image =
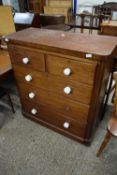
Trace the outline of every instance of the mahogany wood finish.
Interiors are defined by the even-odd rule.
[[[91,60],[89,63],[86,63],[79,61],[80,62],[76,61],[67,59],[69,58],[59,57],[55,56],[47,55],[47,61],[46,59],[47,65],[47,70],[50,74],[57,75],[63,77],[65,77],[64,73],[63,72],[64,68],[66,68],[66,64],[71,70],[71,76],[66,77],[67,80],[68,79],[74,81],[80,82],[82,83],[86,82],[86,78],[87,80],[87,84],[92,85],[93,83],[95,70],[97,65],[97,63],[93,63]],[[84,71],[86,68],[88,72],[88,73],[87,75]]]
[[[20,84],[25,84],[25,80],[24,78],[27,73],[31,73],[32,77],[34,77],[36,78],[32,80],[29,85],[32,87],[35,85],[37,88],[39,87],[46,90],[47,88],[51,90],[50,91],[59,94],[57,95],[61,95],[67,98],[81,102],[85,104],[90,104],[91,96],[93,88],[91,86],[76,82],[73,82],[66,79],[66,77],[62,78],[59,78],[59,76],[56,80],[55,77],[56,76],[50,75],[49,78],[47,74],[42,75],[44,74],[40,72],[38,72],[38,75],[36,71],[31,72],[33,71],[29,69],[26,69],[24,72],[24,69],[20,67],[14,66],[14,70],[15,74],[16,74],[18,82],[20,82]],[[65,94],[64,92],[64,88],[67,86],[71,87],[72,90],[70,94]],[[19,70],[17,71],[15,71],[15,70]],[[39,83],[38,81],[39,79]],[[85,95],[84,93],[85,91]]]
[[[38,122],[43,125],[83,143],[90,143],[93,134],[97,124],[100,120],[100,116],[103,110],[103,102],[109,75],[113,66],[114,58],[116,51],[117,39],[113,37],[101,36],[92,36],[58,31],[31,28],[18,32],[7,37],[8,41],[8,46],[11,59],[18,87],[22,105],[22,112],[24,116]],[[28,58],[28,62],[23,62],[24,58]]]
[[[34,117],[36,117],[40,122],[40,120],[51,125],[57,129],[59,130],[59,129],[69,133],[73,135],[74,135],[74,139],[75,137],[75,135],[80,137],[84,137],[85,133],[86,124],[82,122],[80,122],[68,117],[65,116],[67,115],[62,114],[58,112],[57,112],[50,107],[47,106],[42,104],[39,105],[39,104],[34,103],[34,107],[37,107],[38,112],[37,113]],[[32,104],[31,104],[28,99],[27,102],[26,100],[24,104],[23,101],[21,102],[25,105],[24,106],[28,104],[28,106],[26,110],[22,110],[28,113],[29,115],[32,108]],[[63,127],[64,121],[69,122],[70,126],[68,130]],[[46,107],[46,111],[45,109]]]
[[[13,64],[18,65],[24,67],[26,67],[24,63],[23,65],[23,61],[22,58],[28,57],[29,59],[30,64],[27,64],[27,68],[29,68],[39,71],[45,72],[45,65],[44,54],[39,52],[38,50],[34,51],[36,50],[30,50],[30,48],[15,47],[13,52],[11,53],[12,57],[12,60]],[[16,58],[17,55],[17,60]]]
[[[38,89],[36,88],[37,87],[33,88],[32,89],[35,94],[36,94],[36,96],[35,98],[30,100],[30,102],[35,103],[35,99],[39,104],[44,104],[53,109],[54,110],[59,112],[60,111],[68,117],[72,117],[74,119],[78,119],[78,121],[84,121],[86,124],[88,111],[89,110],[89,106],[85,105],[86,104],[81,104],[75,101],[73,101],[64,97],[60,98],[62,97],[57,94],[58,95],[52,95],[52,93],[50,92],[46,92],[46,91],[41,89],[41,88],[37,90],[35,90],[33,89]],[[33,92],[29,89],[31,89],[31,88],[25,88],[27,89],[22,88],[22,89],[19,87],[21,90],[21,95],[22,95],[21,97],[24,102],[29,96],[28,96],[30,92]],[[23,93],[25,90],[25,94]],[[26,90],[28,89],[30,90]]]

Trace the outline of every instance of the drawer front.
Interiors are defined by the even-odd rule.
[[[62,77],[66,77],[66,79],[70,79],[69,80],[83,83],[92,85],[94,80],[95,71],[97,63],[94,63],[94,64],[82,62],[68,59],[51,55],[46,55],[46,61],[47,71],[51,74],[57,75]]]
[[[14,46],[10,45],[12,46],[9,46],[10,55],[13,66],[17,65],[21,65],[20,66],[33,69],[37,71],[41,71],[43,72],[45,71],[45,67],[44,54],[41,53],[37,51],[33,50],[29,48],[18,47]]]
[[[80,137],[84,137],[85,133],[85,131],[86,125],[82,123],[77,122],[72,119],[68,118],[65,116],[59,113],[57,113],[50,108],[50,106],[48,109],[48,106],[42,105],[35,103],[31,103],[28,101],[23,101],[23,105],[22,107],[24,112],[29,114],[33,117],[31,118],[36,118],[40,120],[45,122],[46,123],[51,125],[55,128],[57,128],[61,129],[61,130],[72,134]],[[36,113],[34,115],[34,109],[36,109]],[[33,110],[33,115],[32,113]]]
[[[18,85],[21,99],[22,99],[22,101],[28,100],[29,101],[33,104],[34,103],[43,104],[48,106],[49,109],[49,107],[54,111],[59,112],[69,117],[70,118],[72,118],[77,121],[82,122],[87,122],[88,113],[89,109],[89,106],[87,105],[82,104],[71,100],[59,95],[59,96],[49,92],[50,91],[41,90],[43,89],[35,88],[33,85],[32,87],[24,83],[22,88],[22,83]],[[33,98],[31,94],[35,94],[33,96]]]
[[[25,79],[26,74],[27,75],[31,75],[32,79],[30,82],[27,82],[32,86],[34,86],[38,88],[38,87],[46,90],[51,92],[65,97],[82,103],[87,104],[89,105],[91,100],[91,96],[93,88],[94,87],[90,86],[80,83],[76,83],[69,81],[64,78],[55,78],[55,76],[46,74],[44,73],[33,71],[29,69],[24,69],[20,67],[16,67],[13,69],[17,71],[15,71],[16,79],[22,84],[27,83]]]

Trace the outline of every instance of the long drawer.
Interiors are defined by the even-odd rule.
[[[93,86],[86,85],[81,83],[75,83],[64,78],[57,77],[56,79],[53,75],[48,75],[48,73],[44,73],[33,71],[30,69],[26,69],[19,67],[14,67],[15,75],[18,82],[22,84],[27,83],[38,88],[38,87],[46,90],[51,92],[65,97],[82,103],[87,104],[89,105],[90,103],[93,87]],[[28,74],[29,75],[33,78],[32,79],[30,82],[26,82],[25,78]]]
[[[89,63],[84,61],[84,62],[72,60],[68,58],[68,59],[56,56],[50,55],[46,55],[46,68],[47,72],[51,74],[60,76],[61,77],[66,77],[66,79],[73,81],[79,82],[92,85],[94,81],[95,73],[97,65],[97,63],[96,62],[92,62],[90,61]]]
[[[61,96],[56,95],[47,91],[37,88],[33,86],[28,86],[30,85],[19,83],[21,84],[18,84],[21,100],[22,102],[26,100],[28,100],[30,103],[35,104],[33,103],[43,104],[49,107],[54,111],[59,112],[69,117],[70,118],[72,118],[77,121],[85,123],[87,122],[88,113],[89,109],[89,106],[87,105],[82,104],[71,100]],[[28,95],[32,93],[34,94],[33,97],[33,99],[31,95]]]
[[[45,65],[44,54],[39,52],[39,51],[28,48],[22,47],[17,47],[13,45],[10,45],[9,47],[11,60],[13,65],[15,65],[13,66],[17,65],[21,66],[25,68],[28,67],[26,68],[31,68],[37,71],[40,71],[45,72]]]
[[[31,118],[34,119],[36,118],[37,120],[41,121],[46,124],[51,126],[52,128],[62,130],[60,131],[65,131],[67,133],[75,135],[76,137],[80,137],[83,138],[85,134],[85,132],[86,124],[80,123],[74,120],[69,118],[62,114],[58,113],[57,113],[51,109],[51,108],[45,105],[41,105],[36,103],[31,103],[30,101],[24,100],[26,101],[22,101],[23,106],[22,107],[23,112],[26,114],[32,115],[31,116]],[[36,114],[32,114],[32,109],[33,111],[36,107]]]

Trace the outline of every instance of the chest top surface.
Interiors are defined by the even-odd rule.
[[[59,50],[59,52],[68,50],[74,52],[89,53],[102,56],[108,56],[112,54],[117,45],[117,39],[116,37],[104,36],[96,35],[82,34],[74,33],[59,31],[43,29],[33,28],[29,28],[18,32],[7,36],[8,40],[9,38],[9,43],[24,45],[29,47],[33,47],[50,50],[53,51],[57,51],[58,48]]]

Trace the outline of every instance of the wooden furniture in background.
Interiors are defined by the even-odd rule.
[[[43,13],[44,10],[45,0],[28,0],[28,6],[29,12],[38,13]]]
[[[12,67],[9,55],[7,50],[5,49],[7,49],[6,45],[1,45],[4,43],[3,40],[4,35],[5,35],[15,32],[15,28],[14,24],[13,19],[11,8],[12,7],[6,6],[0,6],[0,98],[1,98],[5,95],[7,95],[13,114],[15,111],[13,105],[13,104],[10,97],[9,92],[6,88],[2,87],[3,80],[4,82],[12,72]]]
[[[117,48],[117,41],[116,37],[112,37],[92,35],[85,35],[67,32],[43,29],[29,28],[8,36],[8,46],[13,68],[19,91],[22,107],[22,111],[23,115],[37,122],[65,135],[84,143],[90,143],[97,124],[99,123],[103,109],[103,102],[104,98],[109,75],[113,66],[114,58]]]
[[[113,11],[117,11],[117,3],[115,2],[106,2],[108,3],[105,2],[104,4],[95,6],[93,8],[94,14],[98,14],[111,15]]]
[[[101,24],[101,29],[99,33],[99,34],[103,35],[116,36],[117,36],[117,21],[113,21],[107,20],[109,21],[103,21]],[[112,89],[114,90],[115,88],[115,84],[113,84],[113,72],[117,71],[117,57],[115,57],[115,61],[114,66],[110,75],[109,85],[108,85],[105,96],[105,105],[108,101],[110,92],[111,92],[111,88]],[[106,104],[104,108],[105,108],[106,111]],[[112,100],[113,102],[113,97]],[[114,97],[114,94],[113,95]]]
[[[70,27],[67,25],[65,25],[65,16],[63,15],[53,15],[41,14],[39,15],[40,27],[46,29],[60,30],[65,31],[70,30]]]
[[[45,0],[18,0],[19,4],[20,12],[28,12],[39,13],[43,13],[43,8],[45,4]]]
[[[83,33],[84,33],[84,29],[88,29],[90,34],[92,34],[93,30],[95,30],[99,31],[100,29],[100,25],[102,21],[102,15],[95,15],[88,13],[79,13],[78,15],[77,13],[73,20],[67,23],[67,25],[71,27],[72,28],[74,28],[74,32],[76,28],[80,28],[80,32]]]
[[[0,50],[0,79],[4,79],[2,78],[5,77],[9,74],[10,71],[11,73],[12,67],[10,59],[8,52],[9,51]]]
[[[50,25],[54,25],[65,24],[65,16],[63,15],[50,15],[42,13],[40,14],[39,15],[39,19],[41,27],[47,26]]]
[[[6,81],[6,79],[10,73],[11,73],[12,69],[10,58],[8,52],[9,51],[0,50],[0,85],[1,83],[0,88],[0,100],[3,96],[7,96],[9,103],[11,107],[12,112],[15,113],[15,112],[11,98],[9,92],[9,90],[3,87],[2,88],[2,83],[5,79]]]
[[[44,12],[45,14],[49,14],[53,15],[60,14],[65,16],[65,20],[67,23],[70,19],[72,15],[72,11],[71,9],[72,5],[72,1],[70,0],[48,0],[48,4],[44,6]]]
[[[14,20],[16,31],[22,30],[29,27],[35,27],[39,28],[40,27],[39,14],[32,13],[26,12],[28,13],[15,13],[14,18]]]
[[[117,21],[109,21],[105,22],[102,22],[101,27],[101,29],[100,34],[104,35],[117,36]]]
[[[0,6],[0,36],[2,36],[15,32],[15,27],[12,14],[12,11],[10,6]]]
[[[108,123],[107,130],[107,132],[103,141],[98,151],[97,150],[97,154],[98,158],[108,143],[110,139],[112,136],[117,137],[117,87],[115,88],[115,92],[114,107],[113,112],[111,118]],[[114,78],[113,78],[117,84],[117,73],[114,73]]]

